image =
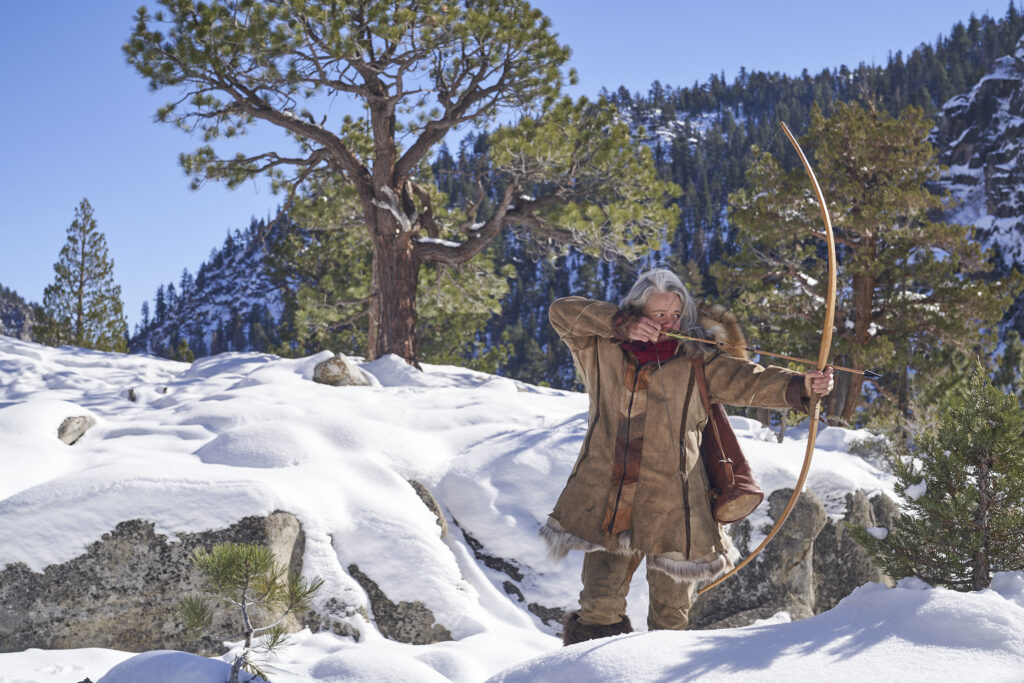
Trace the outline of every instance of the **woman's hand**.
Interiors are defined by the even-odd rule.
[[[628,336],[630,341],[658,343],[662,329],[661,325],[650,318],[645,316],[640,316],[628,329]]]
[[[807,395],[815,395],[822,397],[829,394],[832,390],[834,386],[833,377],[833,367],[826,366],[824,371],[813,370],[805,373],[804,387]]]

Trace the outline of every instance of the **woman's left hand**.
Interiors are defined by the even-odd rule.
[[[824,371],[813,370],[805,373],[804,387],[808,395],[816,395],[820,397],[827,395],[831,392],[834,386],[833,375],[833,367],[826,366]]]

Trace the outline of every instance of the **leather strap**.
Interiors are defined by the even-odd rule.
[[[722,442],[707,388],[703,357],[698,355],[691,358],[693,370],[705,409],[717,443],[720,460],[729,479],[730,485],[735,485],[735,477],[732,460],[727,457]]]

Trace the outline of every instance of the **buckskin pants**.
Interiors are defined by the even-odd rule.
[[[631,578],[643,558],[643,554],[621,555],[600,551],[585,552],[582,574],[583,589],[580,594],[580,623],[588,625],[609,625],[619,623],[625,616],[626,600]],[[665,573],[647,568],[649,598],[648,629],[684,630],[688,624],[688,613],[692,603],[695,585],[687,582],[677,582]]]

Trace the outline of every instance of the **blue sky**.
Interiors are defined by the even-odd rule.
[[[246,227],[252,217],[270,217],[280,202],[263,184],[250,184],[232,192],[212,183],[192,192],[177,162],[178,153],[194,149],[200,143],[170,125],[153,123],[153,113],[172,96],[167,92],[149,93],[146,82],[125,63],[120,49],[132,30],[134,10],[142,4],[155,9],[153,0],[51,0],[45,3],[4,1],[0,52],[0,91],[5,94],[0,116],[3,145],[0,168],[3,213],[0,219],[0,282],[33,302],[41,300],[77,205],[85,197],[93,205],[100,230],[105,233],[130,323],[134,328],[143,301],[152,299],[159,284],[178,280],[184,267],[193,272],[230,230]],[[1009,0],[864,0],[840,2],[796,0],[786,3],[743,0],[717,3],[671,0],[535,0],[573,53],[570,64],[578,70],[581,82],[570,92],[594,96],[602,87],[645,92],[653,81],[684,87],[723,71],[730,82],[741,68],[797,74],[806,67],[812,74],[842,64],[885,63],[890,52],[907,51],[948,33],[956,21],[967,21],[971,14],[1003,17]],[[276,137],[268,130],[244,142],[261,151]]]

